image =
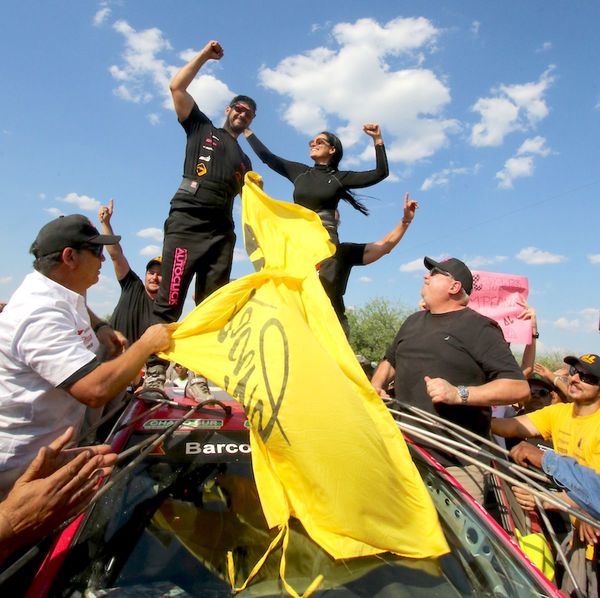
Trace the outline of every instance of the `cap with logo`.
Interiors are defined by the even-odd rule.
[[[38,258],[60,251],[67,247],[79,248],[84,245],[110,245],[118,243],[122,237],[115,235],[101,235],[88,218],[82,215],[75,214],[57,218],[43,226],[39,232],[32,246],[32,253]]]
[[[471,272],[464,262],[456,258],[449,258],[438,262],[429,257],[424,257],[424,266],[429,270],[436,268],[448,273],[456,280],[460,282],[464,291],[469,295],[471,294],[473,286],[473,277]]]
[[[149,261],[146,266],[146,271],[148,271],[152,266],[157,265],[161,265],[162,263],[162,256],[159,256],[155,257],[150,260]]]
[[[578,358],[574,356],[568,356],[564,358],[564,362],[568,364],[576,367],[585,373],[592,374],[599,378],[600,378],[600,356],[593,354],[585,354]]]

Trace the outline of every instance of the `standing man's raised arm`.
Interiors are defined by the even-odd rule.
[[[394,228],[381,239],[375,242],[368,243],[365,247],[363,259],[363,265],[371,264],[392,251],[402,238],[410,225],[415,215],[415,211],[418,207],[418,202],[409,198],[409,193],[407,192],[404,197],[403,212],[403,218]]]
[[[131,268],[121,248],[120,243],[113,244],[115,245],[106,246],[106,250],[111,258],[115,272],[118,281],[121,281],[129,272]],[[113,212],[113,200],[110,199],[107,206],[100,206],[98,216],[100,222],[102,234],[115,235],[111,223],[111,219]]]
[[[179,121],[182,122],[188,117],[194,105],[194,100],[187,90],[187,89],[203,65],[210,59],[219,60],[223,57],[223,50],[218,41],[210,40],[205,46],[197,55],[179,70],[173,78],[170,84],[170,89],[172,96],[175,110]]]

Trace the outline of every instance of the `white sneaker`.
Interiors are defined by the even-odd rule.
[[[187,382],[185,389],[185,396],[194,400],[197,402],[201,402],[207,400],[214,399],[214,396],[211,392],[206,378],[197,374]]]

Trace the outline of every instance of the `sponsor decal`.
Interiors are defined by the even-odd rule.
[[[198,162],[197,166],[196,167],[196,175],[200,177],[206,174],[207,170],[206,164],[202,162]]]
[[[169,305],[176,305],[179,303],[179,299],[181,284],[181,280],[187,260],[188,251],[184,248],[177,247],[175,251],[169,291]]]
[[[249,444],[244,443],[240,444],[232,443],[225,443],[203,444],[199,442],[187,442],[186,444],[185,451],[186,455],[197,455],[201,454],[205,455],[228,454],[251,454],[251,448]]]
[[[596,362],[597,356],[593,354],[586,354],[581,357],[580,360],[581,361],[585,363],[592,364]]]
[[[211,429],[219,429],[223,427],[223,421],[218,419],[188,419],[177,429],[182,430]],[[150,430],[159,430],[167,428],[178,420],[174,419],[153,419],[144,422],[143,429]]]

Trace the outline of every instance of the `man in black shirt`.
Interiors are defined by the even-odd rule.
[[[121,293],[118,304],[113,312],[110,323],[112,327],[122,333],[130,344],[138,340],[145,330],[150,326],[154,304],[161,280],[161,257],[155,257],[147,263],[144,281],[132,270],[119,243],[106,247],[112,261],[114,270],[121,289]],[[111,222],[114,206],[112,198],[106,206],[102,206],[99,210],[98,215],[101,226],[101,233],[109,235],[114,234]]]
[[[169,215],[164,226],[165,233],[162,255],[162,280],[154,305],[153,317],[156,322],[175,322],[180,317],[189,285],[195,274],[196,278],[194,299],[197,304],[229,281],[236,238],[232,216],[233,200],[241,190],[245,173],[251,169],[251,163],[238,144],[237,137],[251,124],[257,108],[254,100],[246,96],[235,96],[225,110],[225,122],[222,128],[215,127],[207,116],[201,112],[193,98],[187,90],[202,66],[209,60],[221,60],[224,51],[218,41],[209,41],[199,53],[176,73],[170,85],[175,111],[187,137],[182,183],[172,199]],[[143,391],[163,392],[167,363],[154,357],[148,364]],[[199,376],[192,379],[187,394],[198,400],[211,397],[206,379]]]
[[[342,242],[338,245],[334,256],[324,261],[318,266],[320,280],[331,302],[346,335],[349,336],[349,327],[343,299],[347,286],[351,270],[355,266],[361,266],[373,263],[392,251],[403,237],[414,217],[415,211],[418,207],[418,202],[409,199],[409,193],[406,192],[404,199],[402,220],[388,233],[380,240],[364,244]],[[339,217],[335,218],[339,225]]]
[[[491,405],[513,403],[525,399],[529,393],[529,387],[496,322],[471,310],[467,306],[473,283],[471,272],[462,261],[452,258],[439,263],[425,256],[424,263],[427,271],[421,293],[426,309],[416,312],[406,319],[372,378],[373,387],[383,397],[387,396],[385,389],[389,381],[394,377],[396,399],[436,414],[485,437],[490,433]],[[478,501],[483,501],[483,475],[474,465],[464,466],[457,459],[446,454],[430,451],[445,465],[450,465],[449,470]]]

